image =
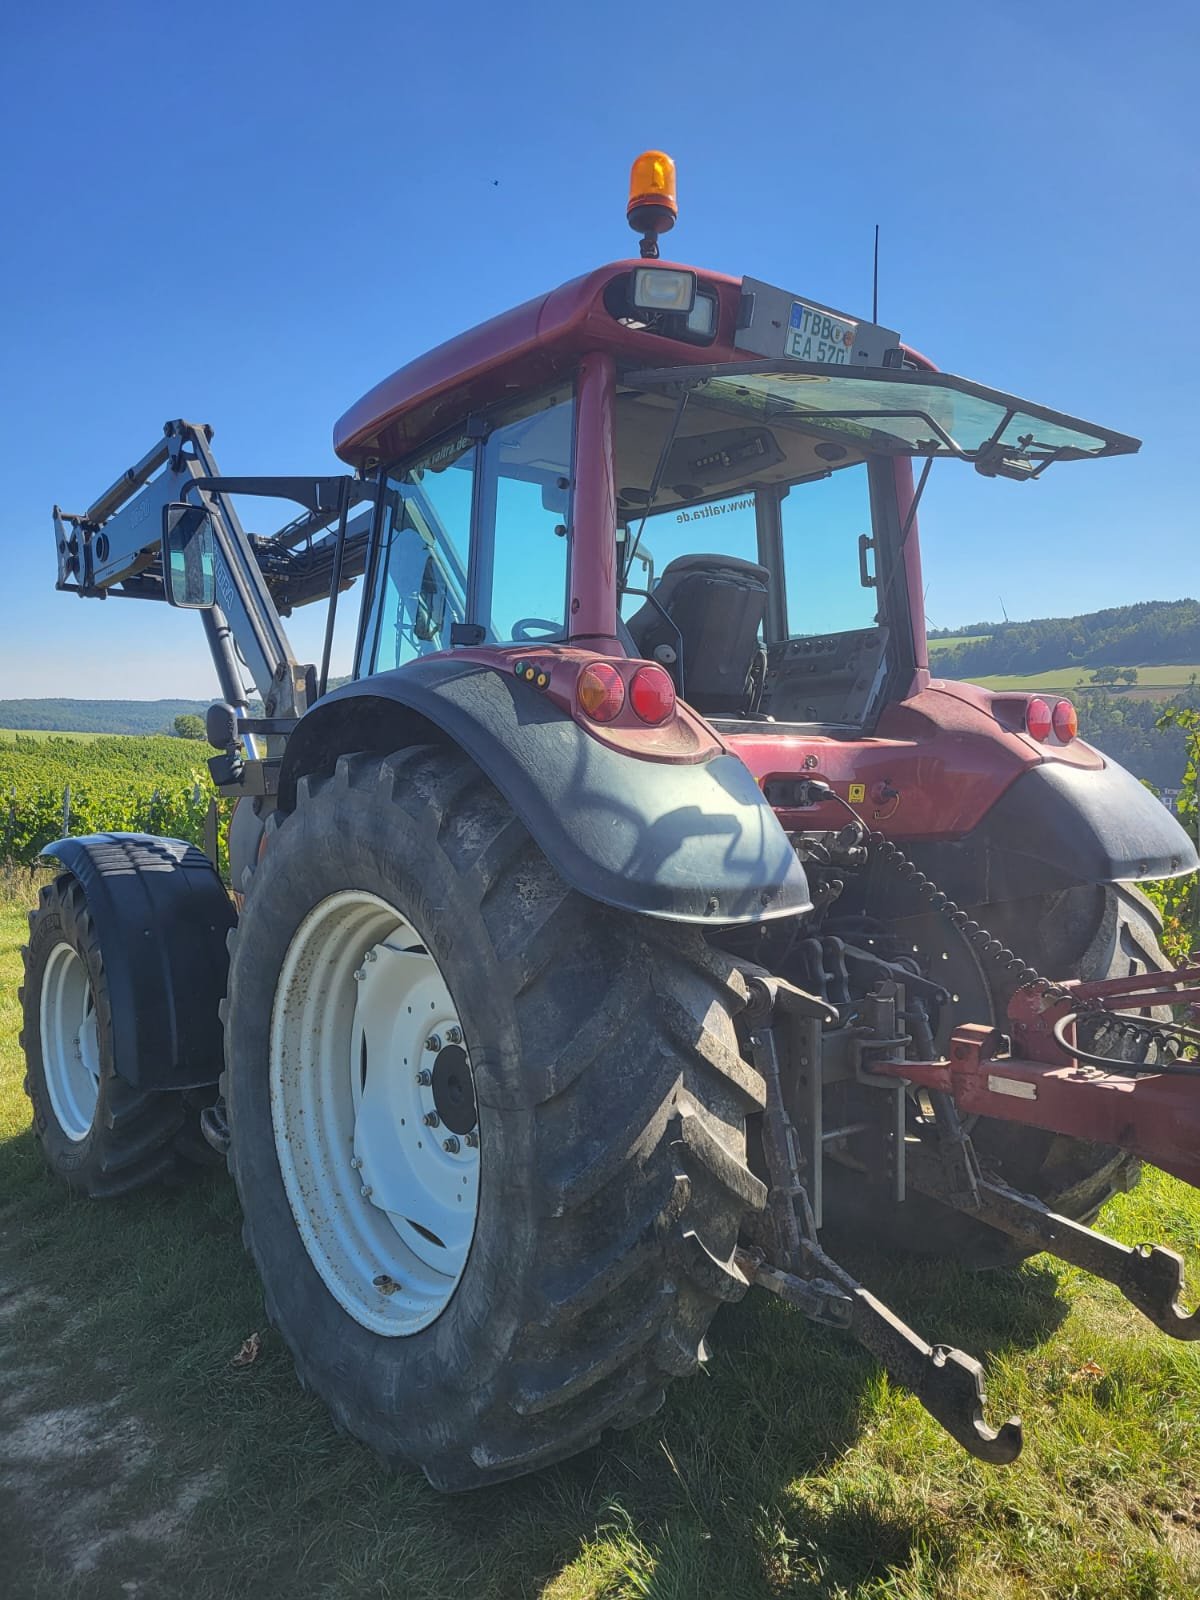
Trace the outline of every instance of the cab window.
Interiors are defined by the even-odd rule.
[[[481,479],[475,541],[472,551],[472,620],[481,624],[490,643],[565,636],[567,611],[568,540],[573,462],[574,404],[570,389],[552,393],[501,414],[482,447]]]
[[[418,657],[451,648],[454,624],[471,623],[480,642],[499,643],[565,636],[574,423],[574,392],[568,387],[511,406],[445,439],[413,461],[386,474],[372,601],[364,634],[361,673],[370,674],[394,669]]]
[[[864,558],[871,576],[873,550],[860,557],[860,540],[872,538],[872,517],[867,465],[863,463],[843,468],[820,480],[792,486],[783,499],[781,511],[786,637],[801,638],[870,629],[875,626],[878,601],[877,589],[862,584]]]
[[[374,673],[394,669],[422,655],[449,648],[451,625],[466,618],[467,562],[477,449],[473,440],[460,436],[444,441],[400,473],[386,477],[374,602],[365,640],[365,672]]]
[[[619,530],[619,537],[630,553],[622,562],[631,560],[620,612],[626,621],[643,603],[641,596],[628,592],[628,588],[645,590],[657,582],[673,560],[700,552],[729,556],[753,563],[759,562],[755,494],[747,493],[692,506],[676,508],[647,515],[643,529],[640,516],[631,517],[627,526]]]

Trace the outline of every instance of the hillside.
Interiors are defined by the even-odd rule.
[[[40,730],[58,732],[125,734],[159,734],[172,732],[175,717],[184,714],[204,715],[211,701],[177,699],[143,700],[96,700],[65,698],[0,700],[0,728],[12,730]]]
[[[1088,667],[1185,667],[1200,662],[1200,602],[1191,598],[1174,601],[1142,603],[1073,616],[994,624],[973,623],[949,632],[931,632],[930,645],[939,675],[976,680],[1000,676],[1026,676]]]

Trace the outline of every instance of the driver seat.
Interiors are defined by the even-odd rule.
[[[665,568],[653,591],[657,605],[648,600],[626,623],[639,654],[669,667],[680,696],[704,715],[753,714],[761,697],[764,661],[760,635],[766,609],[769,575],[763,566],[734,557],[712,554],[693,554],[673,559]]]

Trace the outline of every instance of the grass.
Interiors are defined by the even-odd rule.
[[[891,1389],[870,1358],[843,1337],[812,1327],[779,1302],[754,1294],[716,1322],[707,1376],[675,1384],[660,1415],[551,1473],[456,1500],[437,1496],[418,1475],[387,1475],[363,1448],[334,1434],[322,1406],[297,1388],[286,1351],[264,1323],[259,1291],[240,1244],[238,1208],[229,1182],[217,1176],[182,1193],[152,1192],[103,1206],[74,1199],[46,1173],[27,1121],[16,996],[28,879],[11,878],[0,892],[0,1099],[0,1589],[8,1600],[285,1600],[390,1600],[470,1594],[473,1600],[744,1600],[783,1595],[847,1600],[1193,1600],[1200,1586],[1200,1364],[1196,1347],[1174,1344],[1145,1325],[1114,1291],[1044,1257],[1018,1271],[975,1277],[921,1263],[865,1262],[867,1281],[932,1337],[960,1344],[988,1362],[993,1416],[1024,1415],[1027,1449],[1015,1467],[991,1469],[964,1457],[909,1396]],[[1174,1240],[1200,1282],[1200,1196],[1155,1174],[1109,1208],[1105,1224],[1122,1238]],[[243,1338],[262,1332],[261,1357],[244,1369],[230,1364]]]

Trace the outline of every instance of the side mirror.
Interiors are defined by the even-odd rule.
[[[211,514],[203,505],[189,503],[167,503],[163,509],[163,563],[166,597],[172,606],[202,610],[215,604],[215,544]]]

